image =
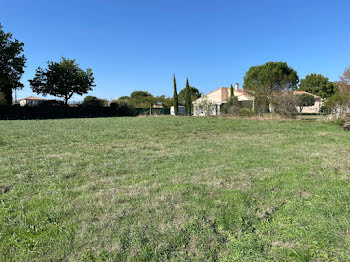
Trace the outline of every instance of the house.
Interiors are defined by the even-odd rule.
[[[20,106],[36,106],[42,102],[46,100],[45,99],[32,96],[24,98],[23,98],[19,100],[20,104]]]
[[[319,96],[309,93],[305,91],[293,91],[293,95],[297,95],[306,94],[313,96],[315,98],[315,102],[313,106],[307,106],[303,107],[302,113],[312,114],[315,113],[319,113],[323,104],[322,98]],[[297,109],[299,113],[300,111],[299,107],[298,106]]]
[[[208,115],[215,116],[221,114],[221,106],[228,102],[230,95],[230,88],[225,87],[221,87],[199,98],[193,102],[193,116],[204,116]],[[321,97],[312,94],[304,91],[293,91],[293,95],[307,94],[312,95],[315,99],[315,104],[312,106],[304,106],[302,113],[319,113],[321,108],[323,104]],[[254,98],[247,93],[243,89],[239,89],[239,83],[235,83],[234,94],[240,102],[245,101],[253,103]],[[273,105],[269,105],[270,110],[273,110]],[[299,107],[297,107],[299,113]]]
[[[211,115],[213,116],[221,114],[221,106],[227,103],[231,95],[230,88],[225,87],[221,87],[203,96],[192,102],[193,104],[193,116],[200,116]],[[246,93],[243,89],[239,89],[239,83],[235,83],[234,94],[238,99],[238,101],[253,101],[253,98]]]

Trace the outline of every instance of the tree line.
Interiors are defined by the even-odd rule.
[[[331,110],[338,106],[349,107],[350,103],[350,67],[346,68],[339,81],[332,82],[326,77],[320,74],[313,73],[300,80],[296,71],[284,62],[269,62],[263,65],[253,66],[245,73],[243,87],[244,91],[254,98],[254,113],[260,114],[265,112],[271,104],[277,112],[289,114],[298,106],[301,112],[304,106],[312,105],[314,101],[310,96],[304,95],[296,97],[291,95],[291,92],[296,90],[305,91],[318,96],[325,100],[325,108]],[[46,68],[37,67],[34,78],[29,81],[31,89],[36,93],[44,96],[51,95],[62,99],[66,106],[73,95],[85,95],[95,87],[92,69],[88,68],[84,70],[80,68],[78,63],[73,59],[62,58],[60,62],[49,61]],[[20,80],[25,68],[26,59],[23,53],[24,44],[13,37],[11,33],[5,33],[0,23],[0,105],[12,105],[13,101],[12,92],[24,88]],[[154,106],[165,107],[173,106],[177,115],[179,111],[179,106],[185,106],[187,116],[191,114],[192,102],[202,95],[197,88],[191,86],[187,77],[185,87],[178,94],[175,74],[173,80],[174,90],[173,97],[162,96],[155,96],[146,91],[134,91],[128,96],[124,96],[112,102],[120,102],[127,103],[140,108],[149,108]],[[89,96],[84,99],[83,105],[91,105],[106,106],[108,101],[96,97]],[[234,99],[232,85],[230,86],[231,99]],[[227,104],[235,106],[234,100]]]

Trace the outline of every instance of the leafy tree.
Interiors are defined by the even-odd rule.
[[[299,79],[296,71],[290,67],[284,62],[269,62],[262,65],[256,66],[252,66],[246,73],[244,79],[244,90],[249,94],[254,97],[255,101],[255,109],[260,114],[266,110],[266,106],[274,93],[279,92],[291,90],[295,90]]]
[[[176,83],[175,73],[174,75],[173,81],[174,85],[174,90],[173,103],[175,115],[178,115],[178,105],[179,107],[178,97]]]
[[[300,82],[298,90],[305,91],[319,96],[323,98],[326,98],[331,96],[335,94],[337,88],[335,84],[332,82],[330,82],[328,78],[320,74],[316,74],[314,73],[309,75],[307,75],[304,80],[303,78]]]
[[[116,100],[121,100],[130,101],[130,97],[128,96],[123,96],[121,97],[120,97]]]
[[[299,106],[300,112],[301,115],[304,106],[313,106],[315,104],[315,100],[314,96],[307,94],[299,94],[301,95],[296,95],[296,105]]]
[[[146,91],[135,91],[131,93],[130,98],[130,102],[137,108],[148,108],[152,106],[157,103],[157,100],[153,95]]]
[[[68,100],[75,94],[82,95],[88,93],[94,86],[94,79],[93,74],[91,69],[89,68],[84,71],[80,69],[78,64],[73,60],[62,58],[61,62],[48,62],[48,69],[43,69],[39,67],[36,71],[35,77],[31,80],[29,82],[33,92],[44,95],[44,96],[49,95],[55,96],[61,98],[63,98],[66,105],[68,104]]]
[[[4,104],[8,105],[12,105],[12,91],[15,89],[22,89],[23,85],[20,81],[21,77],[24,72],[24,70],[26,59],[22,53],[24,44],[20,42],[16,39],[12,39],[12,33],[6,33],[2,30],[2,26],[0,23],[0,91],[3,95],[3,99],[5,100]]]
[[[155,97],[156,101],[156,104],[161,105],[161,106],[166,108],[170,108],[174,103],[172,98],[169,98],[164,95],[159,96]]]
[[[191,97],[191,101],[193,101],[201,97],[201,95],[198,89],[194,87],[189,86]],[[185,103],[186,91],[186,87],[179,92],[178,97],[179,105],[185,105],[186,101]]]
[[[94,96],[86,96],[83,101],[82,105],[85,106],[102,107],[108,107],[109,104],[107,100],[105,99],[101,99]]]

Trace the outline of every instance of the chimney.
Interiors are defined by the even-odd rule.
[[[234,91],[238,91],[239,88],[239,84],[237,83],[235,83],[235,86]]]

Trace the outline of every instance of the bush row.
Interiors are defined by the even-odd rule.
[[[0,120],[11,120],[42,119],[49,119],[72,118],[86,118],[107,117],[130,116],[136,116],[144,113],[144,109],[140,109],[136,108],[128,103],[122,102],[111,103],[110,107],[91,106],[79,106],[75,107],[57,106],[48,106],[26,107],[14,106],[10,107],[2,106],[0,108]],[[152,114],[167,114],[169,110],[161,109],[163,110],[152,109]]]

